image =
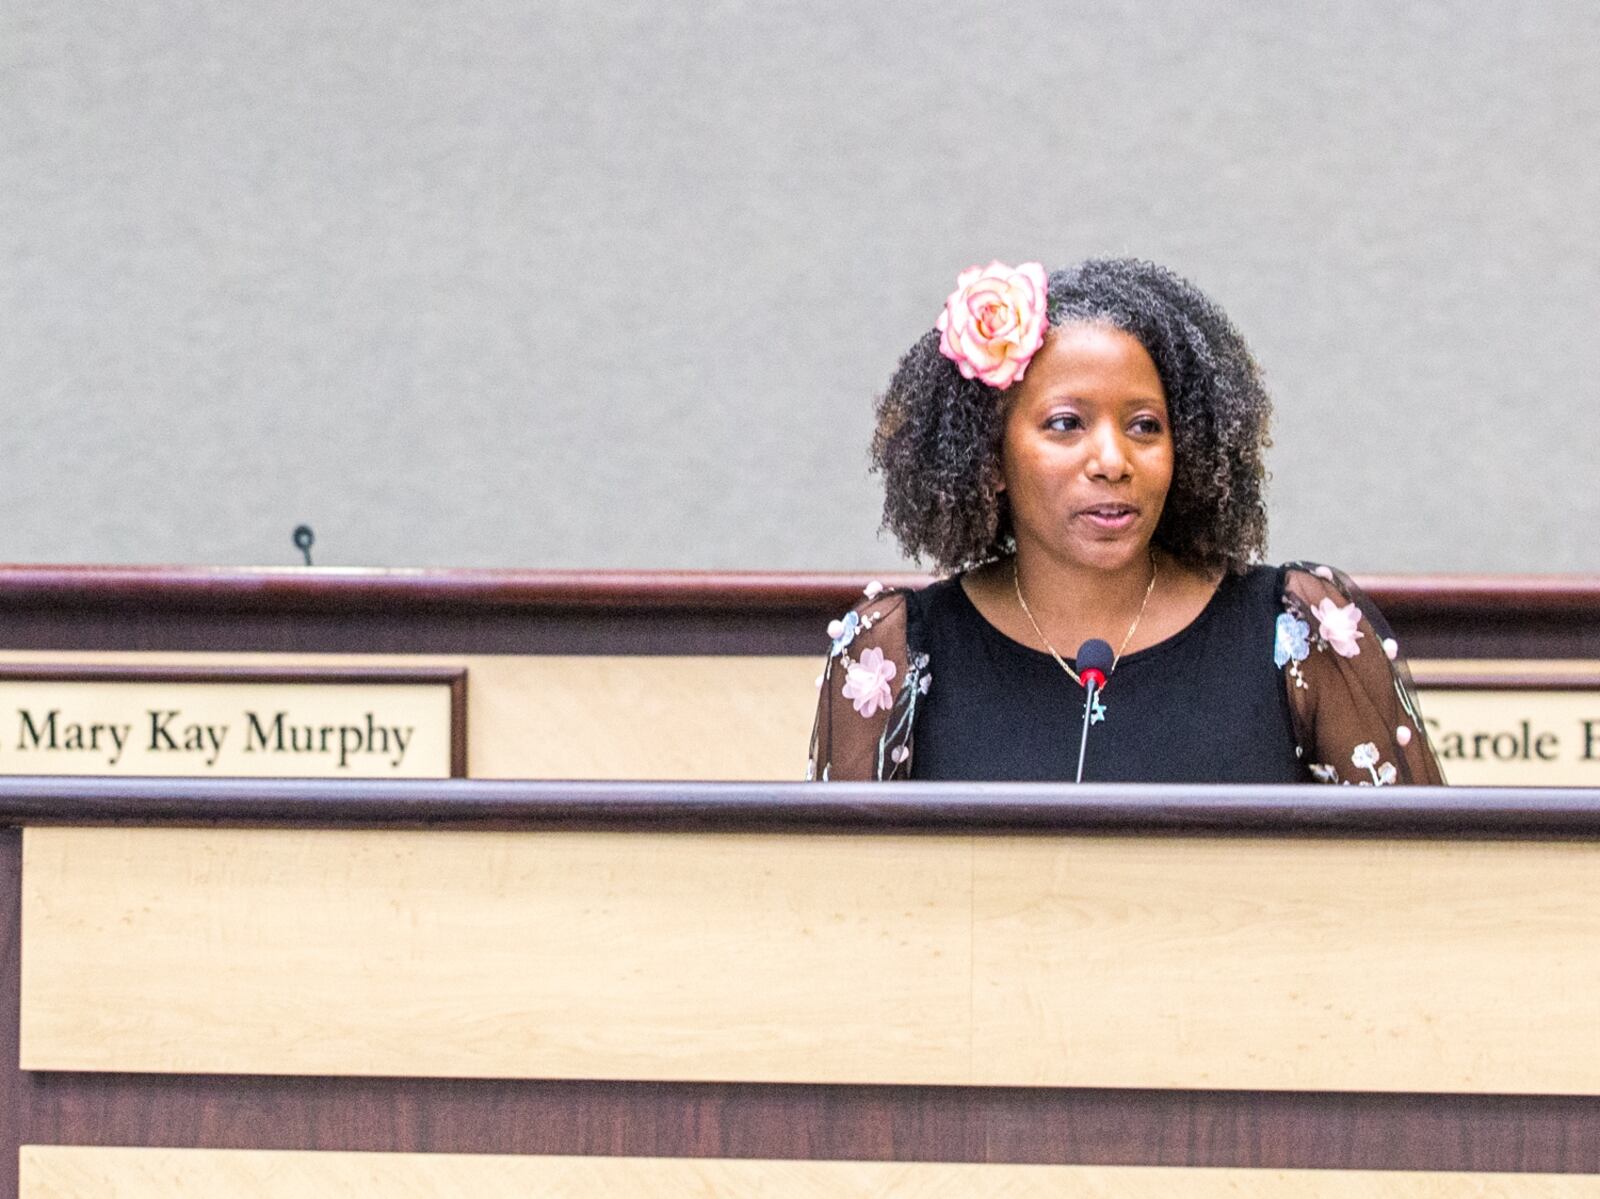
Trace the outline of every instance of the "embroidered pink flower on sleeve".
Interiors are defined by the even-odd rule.
[[[870,647],[863,651],[859,659],[848,667],[846,681],[842,690],[843,697],[851,700],[855,710],[863,717],[872,717],[879,708],[888,708],[892,702],[890,683],[897,673],[896,663],[885,658],[883,651],[877,647]]]
[[[1341,606],[1330,597],[1325,597],[1312,609],[1319,621],[1318,631],[1323,640],[1341,656],[1354,657],[1360,653],[1359,640],[1364,635],[1359,627],[1361,613],[1355,602]]]
[[[962,272],[937,321],[941,354],[955,362],[963,376],[1002,390],[1023,377],[1029,361],[1043,344],[1046,326],[1046,274],[1038,261],[1012,268],[997,261],[984,268],[972,267]]]

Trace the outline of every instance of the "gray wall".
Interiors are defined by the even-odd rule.
[[[901,559],[876,533],[879,490],[865,469],[871,398],[970,262],[1132,253],[1170,263],[1214,293],[1251,337],[1277,395],[1273,555],[1317,557],[1359,570],[1600,570],[1600,492],[1590,479],[1600,436],[1599,6],[1585,0],[1324,5],[1163,3],[864,4],[466,1],[460,4],[9,0],[0,8],[0,379],[5,387],[0,560],[288,564],[294,523],[314,523],[320,564],[880,569]]]

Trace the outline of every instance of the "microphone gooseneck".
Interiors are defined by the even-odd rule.
[[[1115,662],[1115,656],[1109,644],[1102,639],[1089,639],[1082,644],[1076,657],[1077,672],[1085,688],[1086,698],[1075,782],[1082,783],[1088,732],[1096,704],[1097,693],[1102,689]]]

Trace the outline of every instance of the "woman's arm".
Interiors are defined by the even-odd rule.
[[[807,778],[828,781],[861,781],[882,780],[909,776],[912,725],[917,701],[926,691],[926,660],[908,661],[907,635],[907,593],[868,588],[867,596],[839,620],[831,623],[828,630],[832,642],[819,684],[820,693],[811,741]]]
[[[1427,737],[1409,675],[1392,633],[1377,607],[1346,576],[1326,566],[1295,562],[1285,568],[1282,614],[1277,619],[1274,659],[1282,669],[1302,759],[1318,781],[1364,784],[1443,784],[1443,775]]]

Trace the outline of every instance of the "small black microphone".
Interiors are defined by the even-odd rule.
[[[1100,639],[1089,639],[1082,644],[1076,657],[1077,673],[1086,691],[1086,700],[1076,778],[1076,782],[1082,782],[1089,726],[1095,708],[1097,691],[1103,689],[1116,658],[1108,643]]]

